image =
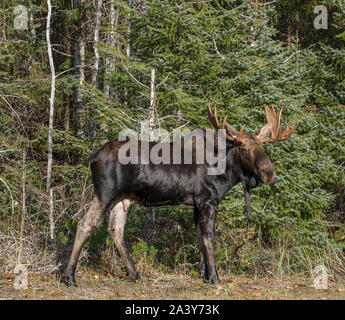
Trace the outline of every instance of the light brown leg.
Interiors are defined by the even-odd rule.
[[[138,278],[138,274],[133,263],[132,259],[129,254],[124,241],[124,231],[127,218],[127,211],[124,210],[124,205],[130,202],[127,200],[123,200],[115,205],[113,209],[111,210],[109,220],[108,232],[112,237],[120,254],[129,275],[135,278]]]
[[[77,265],[78,260],[82,247],[84,243],[90,235],[102,222],[104,217],[104,213],[96,196],[95,196],[88,211],[87,212],[78,223],[77,228],[76,236],[72,252],[69,261],[68,265],[62,278],[63,282],[70,286],[77,286],[75,279],[75,272]]]

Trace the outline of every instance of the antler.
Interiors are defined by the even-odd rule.
[[[218,120],[217,115],[216,105],[214,105],[214,116],[211,109],[210,103],[209,101],[208,108],[208,115],[212,125],[213,125],[215,129],[225,129],[225,134],[227,139],[231,141],[235,141],[239,142],[244,129],[245,125],[243,125],[240,131],[241,132],[238,132],[226,123],[227,115],[226,116],[223,121],[222,123],[222,127],[221,128]],[[229,136],[227,133],[227,131],[232,131],[234,134],[235,132],[236,137]],[[226,129],[225,127],[226,125]]]
[[[273,142],[282,141],[286,140],[290,138],[293,132],[297,128],[299,121],[297,123],[293,128],[289,128],[289,122],[286,127],[282,134],[280,127],[281,115],[284,108],[283,106],[277,116],[273,106],[271,111],[268,106],[265,106],[266,115],[267,123],[260,131],[257,135],[257,137],[262,143],[267,142]],[[266,138],[269,133],[271,134],[271,138]]]

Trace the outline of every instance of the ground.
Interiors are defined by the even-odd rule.
[[[82,270],[77,273],[78,288],[68,287],[58,281],[56,275],[43,275],[29,272],[28,279],[28,288],[19,290],[15,289],[13,284],[16,274],[0,274],[0,299],[7,299],[115,299],[151,299],[155,300],[166,299],[186,300],[191,299],[224,299],[229,300],[250,299],[345,299],[345,283],[328,281],[328,289],[315,289],[312,279],[267,277],[253,278],[221,274],[221,286],[210,285],[197,278],[181,273],[171,273],[153,272],[148,276],[142,276],[140,281],[132,281],[124,275],[115,276],[110,274],[98,273],[88,270]]]

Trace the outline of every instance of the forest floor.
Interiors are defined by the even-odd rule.
[[[149,276],[143,276],[140,281],[132,281],[123,274],[116,276],[83,269],[77,272],[76,278],[79,286],[78,288],[68,287],[58,281],[56,275],[44,275],[29,273],[28,278],[28,288],[17,290],[14,286],[15,274],[0,274],[0,299],[29,299],[40,300],[81,299],[127,299],[136,300],[149,299],[153,300],[170,299],[178,300],[203,299],[241,300],[246,299],[267,299],[271,300],[282,299],[345,299],[345,282],[339,283],[332,281],[328,281],[328,289],[315,289],[312,279],[291,278],[259,277],[254,278],[221,274],[221,285],[216,287],[182,273],[151,272]]]

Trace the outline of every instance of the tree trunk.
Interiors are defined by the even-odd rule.
[[[50,228],[51,232],[50,233],[51,239],[54,239],[53,209],[53,204],[51,184],[52,169],[53,155],[53,134],[54,112],[55,85],[55,71],[52,53],[52,50],[50,36],[50,30],[52,10],[51,1],[47,0],[48,8],[47,22],[46,29],[46,37],[48,53],[50,67],[51,73],[51,88],[50,103],[49,120],[48,143],[48,153],[47,176],[47,181],[46,190],[49,195],[49,205],[50,209],[49,212]]]
[[[110,79],[111,73],[115,71],[114,63],[114,59],[111,57],[107,56],[105,60],[105,69],[104,80],[103,91],[109,99],[114,94],[110,95]],[[107,41],[109,45],[110,49],[115,47],[115,41],[114,30],[117,25],[118,21],[118,14],[115,10],[114,4],[111,1],[110,8],[109,19],[111,30],[111,31],[107,36]]]
[[[94,36],[94,60],[91,78],[91,82],[94,86],[96,89],[98,86],[98,74],[99,64],[100,58],[98,50],[98,45],[100,38],[99,34],[100,34],[101,19],[102,11],[102,0],[97,0],[96,3],[95,23]],[[90,139],[94,139],[96,127],[95,123],[93,120],[94,109],[90,107],[89,111],[88,126],[88,135]]]
[[[130,45],[131,45],[130,41],[131,33],[131,13],[128,13],[127,18],[127,35],[128,41],[127,39],[126,54],[126,55],[129,60],[131,53],[131,49]],[[127,108],[128,104],[128,92],[129,91],[125,90],[124,95],[124,104]],[[128,0],[128,5],[131,9],[132,7],[132,0]]]
[[[153,68],[151,68],[151,76],[150,95],[150,99],[149,118],[149,135],[151,139],[153,128],[154,128],[154,124],[155,106],[155,94],[156,96],[155,89],[155,69]]]
[[[76,135],[81,138],[85,138],[84,128],[85,124],[85,110],[82,93],[81,87],[85,80],[85,42],[84,35],[82,29],[82,20],[81,16],[79,19],[78,28],[76,32],[76,37],[74,57],[74,62],[75,72],[79,82],[78,86],[75,92],[75,123]],[[86,0],[74,0],[74,7],[79,9],[80,12],[85,1]]]
[[[91,81],[93,85],[97,88],[98,82],[97,84],[97,79],[99,66],[99,62],[100,58],[97,45],[98,45],[100,37],[99,35],[100,33],[101,20],[102,10],[102,0],[97,0],[96,13],[96,20],[94,34],[94,61],[92,75]]]
[[[32,10],[33,9],[32,0],[29,0],[28,5],[29,3],[29,23],[31,31],[31,33],[34,37],[36,34],[36,32],[34,28],[34,22]]]
[[[155,122],[155,112],[156,96],[155,77],[156,79],[155,69],[151,68],[150,102],[149,113],[149,121],[148,135],[150,140],[155,139],[153,135],[153,131]],[[155,232],[155,207],[146,209],[144,226],[143,231],[143,235],[144,241],[148,243],[149,247],[151,245]]]
[[[132,14],[128,13],[128,18],[127,25],[128,23],[127,30],[128,40],[126,49],[126,53],[127,57],[130,57],[131,53],[130,41],[131,29],[131,15]],[[132,7],[132,0],[128,0],[128,5],[131,9]]]

